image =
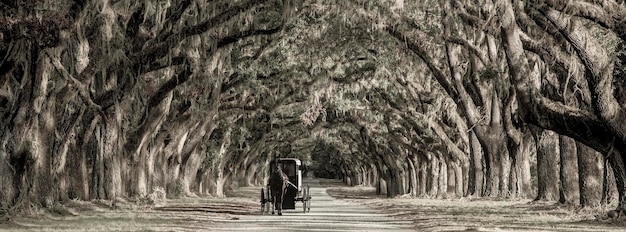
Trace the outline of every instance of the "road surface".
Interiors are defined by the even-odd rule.
[[[219,220],[211,226],[211,230],[218,231],[414,231],[411,227],[411,222],[395,219],[390,216],[356,203],[343,200],[335,199],[327,194],[326,189],[313,180],[310,191],[312,198],[311,211],[308,213],[303,213],[301,202],[296,203],[296,210],[284,210],[282,216],[274,215],[243,215],[235,220],[229,219]]]

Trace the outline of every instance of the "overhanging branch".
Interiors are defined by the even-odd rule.
[[[141,64],[150,62],[166,55],[171,48],[181,41],[191,36],[200,34],[208,31],[226,22],[256,5],[262,4],[270,0],[248,0],[237,4],[224,11],[210,19],[196,25],[190,26],[182,29],[176,33],[168,33],[153,39],[152,43],[153,45],[131,56],[131,59],[136,63]]]

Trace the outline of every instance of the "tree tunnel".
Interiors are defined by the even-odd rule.
[[[584,206],[614,205],[621,210],[626,200],[626,141],[624,81],[625,6],[614,1],[593,3],[574,1],[565,8],[560,2],[518,4],[520,0],[491,2],[348,0],[276,0],[208,1],[174,0],[120,1],[92,0],[84,1],[0,3],[0,182],[0,209],[4,212],[23,212],[72,199],[86,200],[146,197],[160,189],[170,197],[189,196],[223,196],[232,188],[265,184],[270,160],[276,157],[296,157],[306,162],[308,174],[323,178],[341,178],[346,184],[374,186],[381,195],[441,198],[462,197],[530,198]]]

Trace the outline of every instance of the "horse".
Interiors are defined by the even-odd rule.
[[[273,199],[274,207],[271,214],[274,214],[274,210],[278,210],[278,215],[282,215],[282,206],[284,198],[284,195],[288,186],[289,180],[288,176],[284,173],[277,160],[275,160],[273,169],[271,171],[269,182],[271,193]]]

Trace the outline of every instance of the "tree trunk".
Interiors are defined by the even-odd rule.
[[[148,166],[148,160],[147,160],[149,156],[148,151],[142,151],[135,161],[131,165],[131,176],[127,177],[131,179],[131,185],[129,189],[131,196],[136,196],[141,198],[147,196],[148,192],[148,176],[147,172]]]
[[[197,149],[191,153],[186,161],[183,161],[182,168],[182,179],[181,177],[182,185],[182,190],[185,196],[197,196],[191,191],[193,186],[191,186],[197,178],[196,177],[198,170],[202,164],[205,157],[203,153],[202,155]]]
[[[29,212],[33,209],[42,206],[50,208],[56,199],[54,182],[59,180],[52,177],[52,151],[55,121],[54,114],[54,99],[50,102],[46,101],[50,91],[47,87],[50,77],[50,64],[40,57],[40,48],[33,43],[25,42],[23,46],[23,64],[16,68],[20,72],[18,92],[20,97],[10,111],[12,118],[1,125],[0,156],[0,173],[2,182],[0,204],[7,209],[25,210]]]
[[[616,183],[616,179],[613,172],[613,168],[612,168],[610,163],[608,160],[604,162],[605,165],[603,171],[604,171],[603,186],[602,196],[601,203],[603,207],[608,206],[613,204],[616,205],[618,204],[619,196],[617,187]]]
[[[528,198],[533,195],[532,189],[531,178],[531,168],[530,161],[531,153],[536,151],[534,141],[530,132],[526,131],[523,137],[523,148],[522,152],[518,154],[516,161],[519,162],[519,176],[521,183],[520,193],[520,197]]]
[[[377,186],[377,195],[387,195],[388,190],[387,188],[387,184],[385,180],[384,175],[380,175],[377,179],[378,179]]]
[[[463,171],[462,165],[457,162],[452,162],[451,165],[454,171],[453,170],[454,176],[454,190],[455,196],[459,198],[464,196],[466,189],[463,184],[466,183],[467,177]]]
[[[68,173],[69,184],[68,195],[69,199],[89,200],[89,188],[87,167],[87,163],[85,151],[79,151],[75,144],[70,152],[69,150],[67,165],[66,169]]]
[[[613,153],[611,152],[607,158],[609,162],[615,177],[615,181],[618,193],[618,203],[617,210],[621,212],[626,212],[626,169],[622,155],[617,151]]]
[[[468,158],[467,162],[462,162],[459,167],[461,171],[461,172],[457,178],[457,180],[461,180],[461,186],[460,186],[462,195],[458,195],[458,197],[463,197],[467,195],[468,195],[469,191],[470,179],[470,167],[471,165]]]
[[[589,147],[577,141],[576,146],[578,155],[579,181],[580,205],[583,207],[597,207],[600,205],[603,183],[602,179],[603,169],[603,163],[601,154]]]
[[[0,208],[5,209],[9,208],[14,205],[14,200],[17,194],[16,183],[19,182],[15,179],[19,176],[13,175],[12,167],[9,164],[10,161],[8,153],[4,152],[5,151],[0,151]],[[6,138],[3,134],[2,143],[6,142]]]
[[[100,150],[98,146],[98,141],[102,141],[102,128],[99,126],[94,129],[94,141],[90,141],[90,143],[88,146],[92,155],[92,161],[91,166],[92,168],[90,186],[90,199],[105,199],[104,184],[104,155]]]
[[[446,160],[440,157],[439,160],[439,177],[437,187],[438,185],[437,193],[436,197],[445,199],[448,198],[447,192],[448,188],[448,167],[446,163]]]
[[[236,175],[235,180],[237,184],[238,187],[248,187],[247,178],[250,167],[248,164],[249,155],[246,155],[241,163],[238,168],[235,169]]]
[[[224,185],[226,181],[227,176],[229,173],[225,170],[226,164],[226,157],[228,149],[231,143],[231,138],[232,127],[229,126],[222,139],[220,150],[215,158],[215,169],[216,173],[215,180],[216,189],[215,196],[220,197],[225,197],[224,189]]]
[[[502,174],[502,170],[501,157],[499,145],[497,141],[499,139],[495,138],[495,140],[487,143],[486,147],[483,147],[485,152],[485,156],[486,172],[487,176],[485,183],[485,189],[484,196],[498,197],[501,193],[499,192],[501,184],[500,182]]]
[[[532,128],[533,134],[534,135],[537,147],[537,170],[538,192],[535,200],[552,201],[559,201],[559,152],[558,135],[553,132],[536,128]]]
[[[219,197],[225,197],[224,189],[224,185],[226,180],[226,176],[224,171],[223,168],[219,168],[220,166],[218,163],[217,175],[216,173],[215,182],[215,191],[214,196]],[[218,161],[219,163],[224,162],[222,161]]]
[[[222,172],[220,176],[220,174],[218,174],[218,178],[215,181],[215,196],[221,198],[226,197],[226,187],[230,177],[231,173],[229,172]]]
[[[439,183],[439,176],[440,172],[439,170],[441,166],[440,166],[438,158],[433,154],[431,152],[430,157],[431,157],[429,167],[430,173],[428,183],[429,194],[431,197],[435,197],[438,195]]]
[[[146,175],[147,181],[146,185],[148,193],[152,193],[154,188],[158,186],[164,187],[163,186],[162,178],[157,175],[158,172],[154,172],[157,167],[157,155],[162,153],[164,145],[164,138],[158,138],[155,147],[152,147],[147,157],[146,162]],[[165,135],[161,135],[159,136],[165,137]]]
[[[580,199],[578,171],[578,161],[577,156],[576,141],[568,137],[564,136],[560,136],[560,170],[561,186],[559,203],[570,205],[577,205],[580,203]]]
[[[391,167],[388,167],[389,177],[387,181],[387,187],[389,191],[387,193],[387,197],[392,198],[397,196],[401,194],[403,194],[403,190],[402,175],[401,170],[398,166],[395,160],[391,159],[391,157],[387,157],[387,162],[390,163]]]
[[[258,168],[258,164],[256,163],[252,163],[250,166],[250,167],[246,173],[245,180],[246,178],[246,186],[252,186],[256,183],[253,183],[253,179],[256,173]]]
[[[522,137],[520,144],[516,144],[512,145],[510,149],[512,153],[512,157],[511,186],[510,185],[511,192],[511,196],[514,197],[526,198],[531,197],[532,186],[531,185],[530,162],[530,158],[531,150],[536,148],[533,143],[532,137],[529,133],[525,133]]]
[[[402,165],[403,168],[400,174],[401,174],[402,189],[401,194],[401,195],[408,194],[409,192],[409,176],[410,172],[408,169],[408,164],[404,164],[406,165]]]
[[[456,185],[457,187],[456,178],[456,172],[455,174],[456,168],[454,162],[452,162],[448,161],[447,163],[446,161],[447,171],[447,175],[446,173],[447,178],[447,182],[446,191],[448,195],[448,196],[452,197],[457,196],[456,193]]]
[[[374,165],[370,165],[369,169],[370,169],[369,173],[368,178],[370,181],[370,185],[372,186],[376,186],[378,177],[378,171]]]
[[[180,155],[174,155],[169,158],[166,164],[164,164],[165,167],[163,175],[165,176],[166,182],[166,191],[168,196],[175,197],[179,197],[183,195],[180,179],[180,173],[181,159]]]
[[[484,177],[485,173],[483,168],[484,164],[482,147],[478,139],[473,131],[469,132],[470,142],[470,167],[469,195],[479,196],[483,196],[485,179]]]
[[[391,168],[387,168],[387,173],[385,176],[386,192],[386,196],[390,198],[392,198],[401,194],[401,181],[399,171]]]
[[[426,159],[420,159],[419,166],[420,168],[418,169],[419,173],[418,188],[417,194],[421,197],[425,197],[426,196],[428,192],[427,188],[429,180],[428,181],[429,165],[429,161]]]
[[[171,144],[168,145],[167,149],[165,149],[161,155],[162,163],[161,165],[162,167],[161,171],[166,191],[168,196],[177,197],[181,196],[183,194],[181,184],[180,174],[182,161],[182,154],[184,146],[189,138],[190,132],[188,131],[184,131],[178,128],[169,133],[172,138]]]
[[[409,166],[409,179],[410,177],[409,184],[409,192],[412,198],[417,196],[417,176],[418,174],[415,165],[417,163],[415,159],[416,159],[415,155],[407,157],[407,161]]]
[[[501,158],[500,165],[501,174],[500,179],[500,196],[505,197],[509,197],[511,196],[510,187],[511,184],[515,184],[510,182],[512,168],[511,165],[512,165],[511,158],[511,154],[507,149],[503,149],[501,155],[500,153]]]
[[[125,179],[123,179],[122,173],[124,166],[128,163],[126,157],[122,157],[122,153],[121,140],[120,136],[122,133],[121,128],[123,111],[119,104],[114,104],[110,110],[113,111],[109,114],[107,119],[103,120],[101,126],[105,128],[104,133],[103,140],[99,142],[99,146],[104,146],[99,150],[104,153],[104,157],[105,179],[104,179],[106,199],[113,199],[117,197],[122,197],[127,196],[124,187]]]
[[[157,139],[161,128],[165,122],[170,111],[171,105],[173,98],[173,93],[169,92],[161,102],[154,106],[147,106],[154,108],[148,109],[146,117],[147,117],[138,130],[131,133],[129,140],[131,140],[125,144],[126,153],[132,157],[130,164],[131,169],[129,179],[130,185],[128,190],[131,196],[144,197],[149,193],[149,179],[153,176],[148,173],[152,171],[152,164],[153,154],[149,150],[149,141],[160,140],[159,142],[163,142],[161,139]],[[154,146],[161,146],[160,145],[152,145]]]

